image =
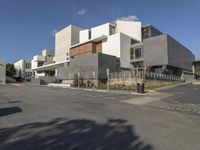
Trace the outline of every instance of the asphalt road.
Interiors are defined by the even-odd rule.
[[[164,105],[178,105],[185,106],[189,104],[194,106],[199,106],[199,96],[200,86],[195,86],[191,85],[166,91],[160,94],[151,96],[151,100],[154,98],[162,97],[161,99],[148,104],[140,105],[125,102],[128,100],[137,101],[141,99],[147,98],[150,96],[138,96],[130,94],[118,93],[94,92],[79,90],[74,90],[57,88],[41,87],[28,87],[24,86],[20,87],[16,86],[7,85],[5,86],[0,86],[0,150],[155,150],[200,150],[200,115],[197,113],[187,113],[173,109],[165,109]],[[168,92],[170,96],[162,98]],[[188,88],[195,88],[195,90],[191,90]]]

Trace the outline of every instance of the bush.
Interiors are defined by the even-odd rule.
[[[73,85],[74,87],[78,87],[78,74],[74,74],[73,79]]]
[[[99,81],[98,84],[98,89],[107,89],[107,84],[104,82]]]
[[[77,86],[82,87],[84,87],[82,88],[88,87],[88,88],[93,86],[93,83],[89,80],[84,80],[84,78],[83,77],[79,77],[78,79],[78,74],[75,74],[73,78],[73,86],[75,87],[79,87]]]

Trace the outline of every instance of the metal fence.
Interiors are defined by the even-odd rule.
[[[178,81],[182,80],[180,76],[170,75],[166,74],[162,74],[150,72],[144,72],[142,71],[137,73],[133,71],[123,71],[125,72],[120,72],[110,73],[109,78],[111,80],[125,80],[136,79],[140,79],[144,81],[147,80],[156,80],[173,81]]]
[[[150,72],[138,71],[140,72],[130,71],[126,71],[110,73],[108,68],[103,75],[103,76],[98,72],[87,72],[87,74],[86,74],[79,72],[75,74],[70,73],[66,74],[66,76],[65,80],[73,80],[75,76],[75,75],[79,77],[77,78],[82,78],[88,80],[100,79],[119,80],[130,80],[139,79],[144,81],[147,80],[154,80],[171,81],[178,81],[182,80],[180,76],[170,75],[166,74],[162,74]]]

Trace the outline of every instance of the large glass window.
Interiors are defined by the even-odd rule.
[[[130,59],[134,59],[134,48],[131,48],[130,55]]]
[[[143,40],[150,37],[150,27],[149,26],[147,27],[142,28],[142,38]]]
[[[130,53],[130,59],[139,59],[143,58],[143,48],[141,47],[137,47],[135,48],[131,48]]]
[[[135,48],[135,59],[141,59],[142,57],[142,48],[141,47],[139,48]]]

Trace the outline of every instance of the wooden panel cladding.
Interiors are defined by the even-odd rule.
[[[96,53],[98,53],[102,52],[102,42],[94,43],[90,42],[92,43],[87,43],[83,45],[81,45],[77,47],[71,48],[70,51],[70,56],[71,58],[76,57],[78,57],[91,54]]]
[[[95,43],[96,49],[96,53],[98,53],[102,52],[102,42],[97,42],[99,43]]]

